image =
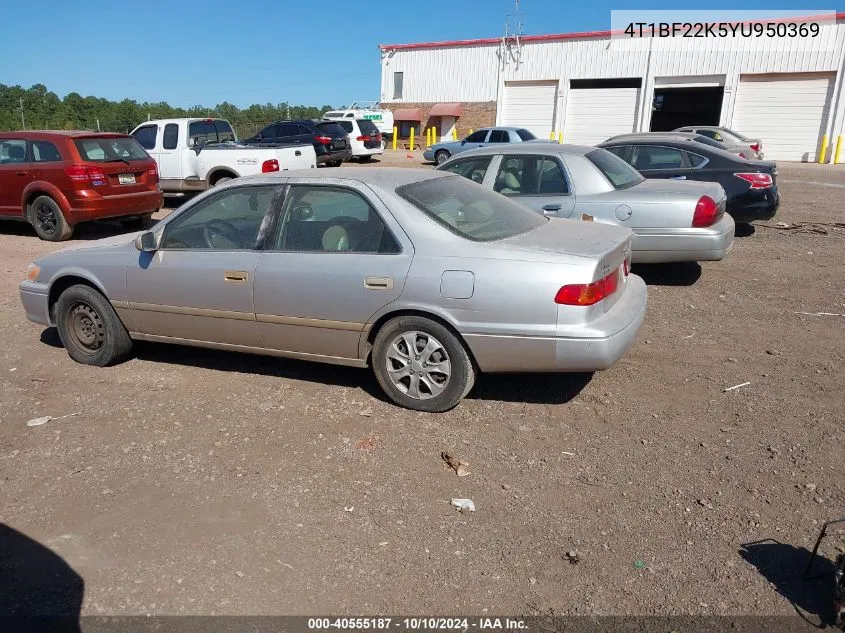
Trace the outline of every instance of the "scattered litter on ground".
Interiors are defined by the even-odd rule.
[[[361,450],[368,450],[374,447],[378,439],[378,435],[372,435],[364,437],[357,440],[354,445],[355,448]]]
[[[81,415],[81,412],[76,412],[74,413],[68,414],[60,416],[45,416],[37,418],[32,419],[26,422],[26,426],[33,427],[43,425],[51,421]]]
[[[17,371],[17,368],[15,367],[9,369],[10,372],[14,372]]]
[[[344,511],[347,512],[353,512],[354,508],[354,506],[344,506]]]
[[[566,553],[566,557],[569,563],[575,565],[573,564],[578,564],[580,559],[576,551],[573,550]]]
[[[792,223],[778,222],[774,225],[762,224],[757,224],[756,226],[797,233],[809,233],[813,234],[826,235],[830,234],[831,230],[845,230],[845,223],[836,222],[832,223],[812,222],[796,222]]]
[[[538,580],[534,577],[530,577],[529,580],[529,581],[531,585],[536,585],[537,581]]]
[[[246,575],[241,571],[235,571],[235,575],[239,577],[240,578],[242,578]]]
[[[441,452],[441,457],[448,467],[454,470],[459,477],[463,477],[472,474],[469,470],[469,464],[466,462],[453,457],[444,451],[445,452]]]
[[[507,490],[506,491],[511,489],[511,486],[508,484],[507,483],[503,483],[502,486],[503,490]]]
[[[574,456],[575,454],[575,453],[567,451],[561,451],[561,454],[569,456]]]
[[[474,502],[470,499],[451,499],[451,505],[462,511],[466,510],[471,512],[475,512],[475,506]]]
[[[292,570],[296,569],[291,565],[287,563],[280,561],[282,560],[277,559],[277,562],[283,566],[284,566]]]
[[[800,315],[813,316],[828,316],[841,317],[845,317],[845,314],[840,313],[820,312],[813,313],[809,312],[795,312],[794,314]]]
[[[685,336],[681,337],[684,339],[689,339],[695,336],[694,332],[693,334],[692,334]]]
[[[745,382],[740,384],[739,384],[723,389],[723,393],[729,392],[742,387],[747,386],[751,384],[750,382]]]
[[[384,541],[379,543],[380,546],[384,546],[388,545],[388,541]]]
[[[360,410],[360,415],[365,417],[369,417],[373,415],[373,412],[371,408],[368,408],[361,411]]]
[[[634,562],[634,567],[639,570],[644,569],[647,565],[642,561],[639,560]]]

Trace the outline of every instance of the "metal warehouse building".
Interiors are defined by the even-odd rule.
[[[820,25],[818,37],[780,38],[759,46],[747,41],[735,51],[718,39],[642,38],[623,40],[607,31],[381,46],[381,103],[392,110],[401,137],[434,125],[440,137],[449,137],[456,128],[459,135],[490,124],[526,126],[540,138],[562,132],[566,143],[595,144],[621,132],[670,130],[685,125],[723,125],[750,137],[762,139],[766,159],[818,161],[826,135],[831,141],[822,161],[833,162],[837,138],[845,133],[845,96],[843,90],[845,67],[845,12]]]

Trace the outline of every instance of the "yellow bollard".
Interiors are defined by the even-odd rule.
[[[469,130],[469,135],[473,134],[474,131],[471,127]]]
[[[397,149],[398,133],[398,127],[394,126],[393,128],[392,145],[392,149],[395,150]]]
[[[554,141],[555,139],[555,134],[554,130],[551,130],[549,136],[549,140]]]
[[[457,131],[456,127],[453,127],[452,132],[452,139],[453,141],[457,141],[458,139],[457,135]]]
[[[564,135],[562,131],[558,133],[558,142],[561,144],[563,144],[564,140]]]
[[[843,145],[843,135],[839,135],[837,141],[834,154],[834,164],[839,164],[841,161],[841,153]]]
[[[829,141],[828,137],[829,136],[825,134],[822,139],[822,143],[818,159],[818,163],[824,163]]]
[[[411,125],[410,132],[409,148],[411,152],[412,151],[414,150],[414,144],[415,128]]]

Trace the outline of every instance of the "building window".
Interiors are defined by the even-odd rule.
[[[399,99],[403,98],[403,72],[394,72],[394,84],[393,99]]]

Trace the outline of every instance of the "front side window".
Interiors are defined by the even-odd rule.
[[[155,125],[148,125],[137,129],[132,135],[143,148],[148,150],[156,148],[157,126]]]
[[[596,167],[615,189],[624,189],[637,185],[645,179],[626,162],[609,151],[602,149],[595,149],[584,156]]]
[[[631,163],[636,170],[678,169],[686,166],[682,151],[674,148],[659,146],[634,146],[631,158]]]
[[[466,137],[466,143],[483,143],[486,139],[489,131],[487,130],[479,130]]]
[[[404,77],[403,72],[394,72],[394,82],[393,99],[401,99],[403,96],[403,89]]]
[[[487,170],[492,160],[493,155],[461,159],[453,162],[446,166],[439,168],[439,170],[450,172],[456,174],[480,184],[484,179]]]
[[[135,138],[127,137],[94,137],[88,138],[75,139],[74,143],[82,159],[86,161],[103,162],[115,162],[135,160],[147,160],[151,158]]]
[[[506,195],[567,195],[569,191],[568,183],[560,165],[557,161],[549,157],[528,155],[504,157],[494,185],[494,190]]]
[[[516,132],[519,137],[522,141],[526,141],[535,140],[536,136],[528,130],[524,129],[520,129],[516,131]]]
[[[247,186],[229,189],[204,200],[167,223],[161,241],[160,248],[178,250],[192,249],[201,250],[251,250],[256,248],[260,231],[270,210],[274,194],[278,188],[272,185],[263,186]]]
[[[401,251],[398,243],[377,212],[362,195],[350,189],[330,186],[308,185],[293,185],[285,203],[284,219],[280,226],[275,242],[275,250],[301,252],[345,252],[390,254]]]
[[[178,144],[178,124],[170,123],[165,125],[163,136],[163,148],[169,150],[176,149]]]
[[[472,241],[491,241],[503,239],[528,232],[546,223],[548,219],[494,192],[470,183],[465,178],[446,177],[422,181],[400,187],[395,192],[439,224],[459,236]]]
[[[33,141],[31,145],[32,147],[32,158],[34,162],[60,162],[62,158],[55,144],[45,141]]]
[[[14,164],[26,162],[26,158],[27,154],[26,149],[27,142],[25,140],[13,139],[2,139],[0,142],[0,165],[5,164]]]

